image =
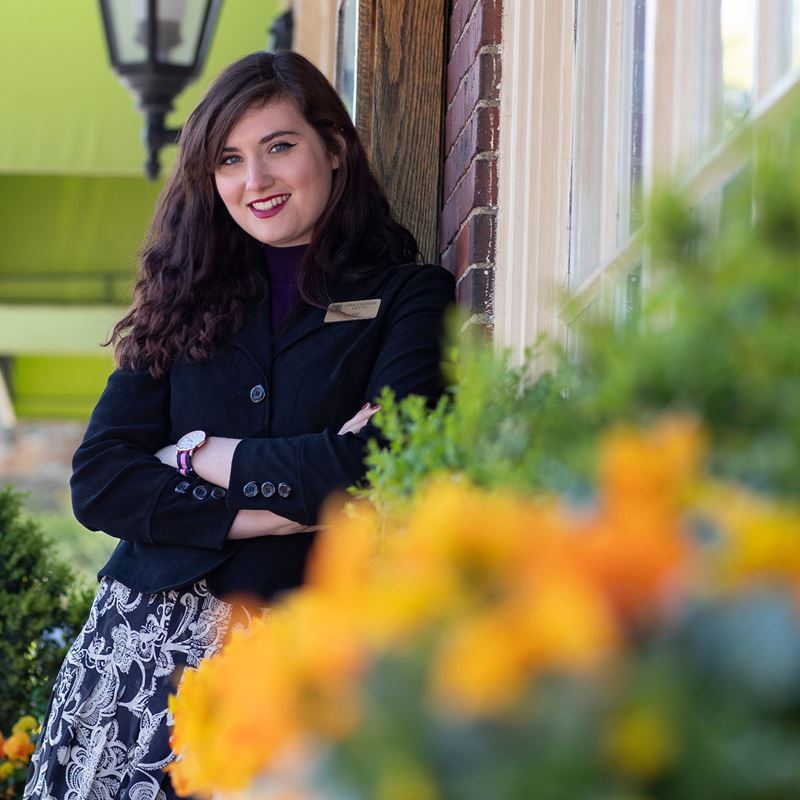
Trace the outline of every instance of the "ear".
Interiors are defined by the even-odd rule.
[[[338,133],[333,133],[338,145],[338,152],[330,154],[331,164],[331,168],[334,170],[339,169],[341,158],[345,152],[346,148],[346,144],[343,136]]]

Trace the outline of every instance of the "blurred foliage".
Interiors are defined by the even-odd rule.
[[[175,718],[173,780],[179,794],[201,794],[250,787],[248,798],[298,797],[307,800],[420,800],[506,798],[549,800],[793,800],[800,794],[800,167],[794,128],[755,136],[756,158],[715,198],[693,207],[675,191],[663,191],[649,203],[640,276],[647,287],[622,318],[603,318],[607,297],[578,317],[570,332],[570,353],[541,341],[520,367],[453,329],[447,360],[453,385],[432,409],[419,397],[397,401],[385,390],[375,422],[388,445],[369,444],[367,488],[352,492],[373,502],[351,504],[325,520],[303,586],[189,675],[170,704]]]
[[[368,455],[370,498],[382,504],[409,496],[429,474],[442,470],[459,471],[481,486],[583,493],[594,464],[597,434],[610,424],[624,421],[645,424],[662,411],[690,412],[702,418],[713,440],[712,469],[719,475],[786,496],[800,497],[800,224],[800,159],[791,157],[788,142],[798,137],[766,132],[759,140],[758,171],[747,168],[726,188],[720,201],[721,219],[709,220],[676,191],[662,191],[651,203],[646,238],[651,263],[645,270],[649,286],[638,313],[623,320],[584,313],[570,332],[578,342],[578,359],[548,344],[540,344],[521,367],[509,368],[509,355],[494,355],[488,348],[457,333],[457,324],[451,325],[451,339],[458,342],[450,356],[452,387],[430,415],[417,397],[396,403],[387,389],[373,422],[390,442],[384,451],[374,442]],[[534,380],[528,377],[545,356],[557,365]]]
[[[102,533],[89,531],[78,522],[70,510],[65,508],[59,511],[44,511],[29,515],[35,525],[45,532],[50,542],[54,554],[72,570],[78,580],[88,586],[96,586],[98,570],[106,563],[119,541]]]
[[[0,663],[4,666],[0,673],[0,730],[6,730],[23,714],[32,713],[42,718],[51,687],[68,647],[82,627],[90,607],[93,591],[79,584],[68,566],[54,555],[52,543],[32,520],[23,519],[20,496],[10,486],[0,490],[0,562],[3,566],[0,576]]]

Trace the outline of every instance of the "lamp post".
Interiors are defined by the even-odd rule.
[[[136,97],[145,119],[142,137],[147,153],[144,172],[153,181],[160,173],[159,151],[164,145],[175,143],[181,129],[166,129],[165,117],[173,108],[173,101],[186,85],[198,77],[205,61],[222,0],[99,0],[110,61],[115,72]]]

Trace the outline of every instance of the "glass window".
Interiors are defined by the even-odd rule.
[[[627,0],[621,3],[610,0],[579,0],[576,30],[576,54],[573,162],[570,265],[570,285],[575,287],[625,244],[641,223],[641,201],[643,173],[646,0]]]
[[[339,10],[337,45],[336,78],[336,88],[349,112],[352,120],[356,121],[356,102],[357,36],[359,6],[358,0],[343,0]]]
[[[722,68],[724,99],[723,108],[724,128],[725,132],[731,131],[750,111],[752,104],[755,58],[756,0],[723,0],[720,5],[720,22],[722,45]]]

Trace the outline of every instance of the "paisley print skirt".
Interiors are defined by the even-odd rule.
[[[212,596],[203,579],[187,587],[150,594],[141,594],[106,576],[101,582],[85,626],[67,654],[54,685],[23,796],[24,800],[170,800],[176,796],[163,767],[174,758],[169,745],[171,718],[168,708],[168,696],[175,691],[185,668],[196,668],[200,661],[217,653],[230,626],[247,626],[248,612]]]

